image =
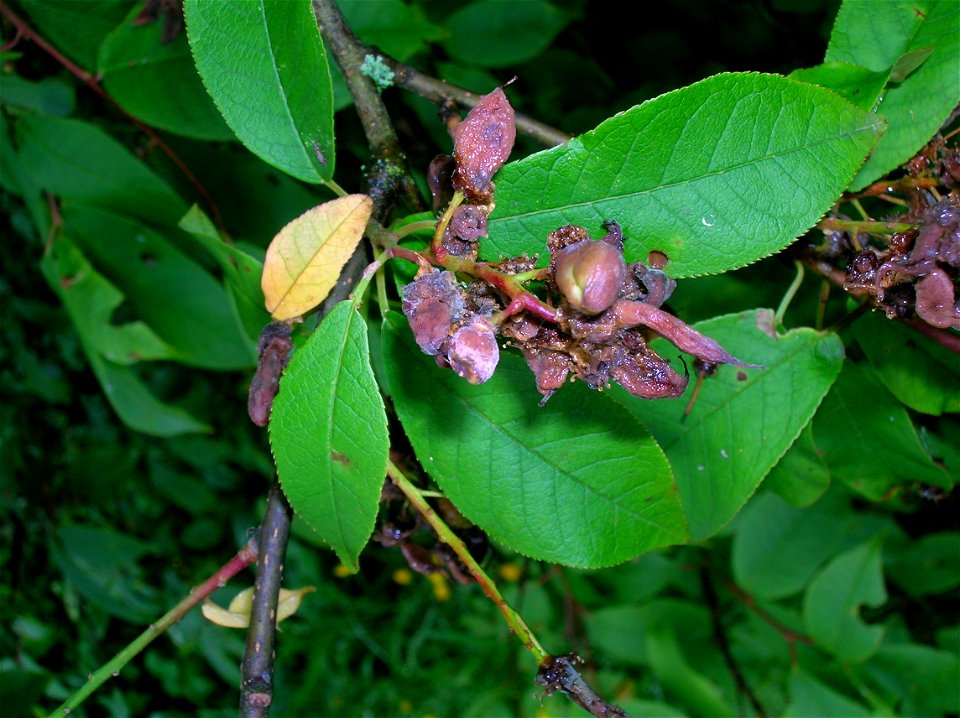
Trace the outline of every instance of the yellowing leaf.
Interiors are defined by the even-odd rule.
[[[224,627],[237,628],[248,628],[252,609],[253,586],[237,594],[226,609],[214,603],[208,598],[201,607],[202,615],[213,623]],[[277,615],[277,623],[295,614],[299,607],[304,595],[316,591],[314,586],[295,590],[281,589],[278,600]]]
[[[360,241],[372,211],[372,199],[366,195],[354,194],[339,198],[313,208],[285,226],[273,240],[267,250],[261,283],[267,309],[276,320],[288,320],[305,314],[325,299],[334,286],[342,269]]]

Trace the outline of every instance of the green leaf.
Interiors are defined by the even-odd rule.
[[[405,61],[427,47],[428,43],[445,38],[449,33],[445,29],[432,23],[419,5],[406,3],[401,0],[340,0],[337,4],[343,15],[348,27],[369,47],[375,47],[395,60]]]
[[[692,715],[713,716],[729,716],[737,714],[732,705],[728,704],[720,688],[709,678],[696,671],[687,661],[681,652],[675,632],[660,626],[650,626],[646,639],[646,650],[652,670],[663,686],[668,697],[678,704],[688,708]]]
[[[500,542],[519,552],[543,560],[583,567],[607,566],[624,561],[653,548],[684,541],[686,533],[672,477],[664,455],[646,430],[620,406],[578,384],[563,388],[541,409],[533,376],[522,359],[503,351],[494,377],[481,386],[469,384],[451,371],[439,369],[433,359],[419,352],[403,317],[391,313],[383,330],[388,374],[397,413],[423,466],[462,513]]]
[[[830,473],[822,459],[814,442],[811,421],[804,429],[798,438],[765,479],[764,486],[797,507],[807,506],[818,500],[827,490],[830,484]]]
[[[610,598],[605,595],[603,607],[584,613],[584,624],[592,646],[613,662],[642,666],[650,666],[651,657],[647,649],[647,637],[653,631],[664,628],[679,639],[678,649],[685,654],[696,653],[703,663],[702,641],[711,641],[713,634],[709,611],[702,605],[689,601],[662,597],[637,605],[636,599],[629,599],[625,605],[610,605]],[[615,569],[620,572],[626,566]]]
[[[244,145],[267,162],[302,180],[318,183],[332,177],[334,168],[333,100],[330,73],[323,44],[309,0],[256,0],[244,2],[221,2],[217,0],[187,0],[184,5],[189,40],[200,76],[227,123]]]
[[[863,316],[852,327],[853,334],[882,382],[896,398],[912,409],[926,414],[939,415],[945,412],[960,412],[960,375],[957,371],[957,355],[900,322],[888,320],[879,313]]]
[[[859,618],[860,605],[879,606],[887,599],[881,568],[880,541],[871,540],[838,556],[829,563],[810,585],[804,597],[803,608],[804,623],[807,631],[817,644],[845,662],[861,662],[874,653],[879,646],[884,632],[883,627],[865,625]]]
[[[960,586],[960,533],[954,532],[930,533],[917,540],[901,545],[892,542],[885,553],[887,574],[912,597],[947,592]]]
[[[814,439],[833,477],[843,481],[853,488],[874,500],[889,498],[889,492],[901,483],[917,481],[948,488],[951,484],[946,472],[933,463],[920,444],[915,427],[905,409],[882,385],[871,368],[848,361],[813,421]]]
[[[154,224],[174,224],[187,209],[186,203],[148,168],[108,135],[96,127],[77,120],[51,117],[29,117],[17,121],[16,132],[22,163],[41,188],[64,199],[76,200],[133,216]]]
[[[350,302],[340,302],[293,357],[283,375],[269,425],[270,439],[282,488],[295,511],[334,549],[342,562],[354,572],[358,567],[358,557],[373,531],[388,459],[389,441],[385,411],[370,365],[365,323]]]
[[[875,72],[855,64],[836,62],[826,62],[818,66],[796,70],[790,73],[790,78],[830,89],[861,109],[868,111],[873,109],[888,80],[888,72]]]
[[[185,34],[181,33],[170,39],[164,37],[165,29],[163,20],[137,25],[133,22],[142,10],[142,6],[136,6],[120,26],[107,37],[100,49],[98,67],[105,90],[129,113],[148,124],[173,133],[200,140],[233,140],[234,136],[211,101],[197,74]]]
[[[179,227],[190,234],[214,257],[223,273],[226,287],[238,322],[248,338],[257,341],[263,328],[270,320],[270,315],[265,309],[260,282],[263,266],[261,262],[238,248],[225,242],[214,225],[198,206],[194,205],[180,221]]]
[[[447,17],[445,24],[452,36],[442,44],[451,57],[467,64],[489,67],[507,67],[532,59],[544,51],[568,22],[565,14],[544,0],[516,0],[506,3],[495,0],[478,0],[462,7]]]
[[[867,539],[876,532],[885,531],[883,519],[873,520],[853,512],[844,498],[832,493],[828,497],[809,508],[799,509],[772,494],[761,494],[746,507],[738,518],[732,549],[731,565],[736,582],[756,598],[777,599],[792,595],[800,591],[819,568],[842,547]]]
[[[161,608],[156,589],[151,588],[138,561],[145,555],[153,552],[149,544],[111,529],[71,524],[59,527],[52,550],[55,560],[66,579],[96,608],[131,623],[143,624],[155,619]]]
[[[84,205],[64,204],[62,214],[65,230],[83,250],[92,263],[127,297],[131,309],[166,342],[178,350],[182,362],[200,367],[224,370],[247,368],[256,365],[256,351],[251,341],[241,333],[225,291],[211,275],[172,245],[167,236],[135,220]]]
[[[721,367],[716,376],[706,379],[689,416],[683,414],[694,388],[692,380],[685,395],[675,400],[643,401],[618,390],[631,412],[649,427],[667,454],[676,475],[683,506],[693,539],[705,539],[726,524],[750,497],[770,469],[781,458],[807,424],[838,373],[843,361],[843,346],[838,337],[802,327],[777,336],[772,333],[773,312],[761,309],[697,323],[696,328],[742,360],[763,365],[764,370]],[[661,340],[653,346],[663,357],[675,350]]]
[[[960,660],[955,649],[951,651],[937,650],[925,645],[913,644],[883,645],[869,661],[853,668],[859,676],[880,687],[881,691],[889,696],[890,703],[898,705],[900,716],[948,715],[956,711],[960,701],[960,681],[956,680],[960,672]]]
[[[777,76],[758,74],[722,74],[664,95],[611,118],[592,131],[561,146],[506,165],[497,176],[497,206],[489,221],[490,240],[483,242],[484,258],[543,253],[547,234],[563,224],[578,224],[596,233],[604,220],[617,220],[625,230],[627,261],[645,260],[651,250],[663,251],[671,260],[666,270],[675,278],[720,272],[745,265],[781,249],[816,222],[838,197],[876,140],[883,123],[827,90]]]
[[[1,73],[0,78],[0,99],[4,105],[20,112],[34,112],[41,115],[51,115],[66,116],[73,112],[75,104],[75,96],[73,87],[63,79],[58,77],[46,77],[36,83],[11,74]]]
[[[114,363],[103,357],[96,347],[98,336],[89,336],[93,328],[91,322],[73,316],[74,312],[80,310],[65,295],[65,286],[77,280],[76,276],[65,273],[75,268],[70,242],[61,239],[50,253],[42,259],[41,268],[51,288],[62,297],[73,319],[81,340],[81,345],[110,405],[125,424],[137,431],[155,436],[170,437],[184,434],[210,431],[210,427],[196,419],[182,409],[162,403],[146,388],[132,368]],[[67,260],[61,260],[59,254],[62,246],[67,255]]]
[[[859,189],[876,180],[906,161],[930,140],[960,101],[960,34],[957,29],[960,18],[960,6],[953,0],[926,0],[878,3],[867,0],[848,0],[840,7],[825,60],[857,64],[875,72],[902,74],[920,58],[923,62],[899,83],[888,86],[876,111],[888,121],[888,129],[875,148],[869,159],[851,183],[851,189]],[[931,48],[933,52],[924,59],[921,55]]]
[[[784,718],[823,718],[827,716],[842,716],[846,718],[868,718],[873,714],[860,704],[828,687],[800,670],[795,670],[791,677],[790,684],[790,703],[784,713]]]
[[[90,347],[115,364],[130,364],[143,360],[178,359],[178,353],[155,334],[147,325],[140,321],[130,322],[118,326],[112,323],[113,312],[124,302],[124,295],[92,267],[76,246],[66,238],[59,238],[45,259],[52,280],[59,284],[59,293],[75,326]]]
[[[19,4],[29,15],[42,35],[56,47],[93,74],[99,48],[105,37],[124,19],[130,8],[130,0],[19,0]]]

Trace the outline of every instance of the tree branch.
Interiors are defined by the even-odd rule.
[[[272,697],[278,598],[282,580],[283,563],[289,535],[292,512],[278,484],[274,484],[268,496],[265,516],[259,530],[259,556],[246,649],[242,665],[240,712],[241,718],[261,718],[268,715]]]
[[[450,100],[467,107],[474,107],[482,96],[427,75],[407,65],[386,57],[385,61],[395,74],[394,84],[416,94],[439,103]],[[548,146],[562,145],[571,139],[570,135],[521,113],[515,113],[515,123],[518,131]]]

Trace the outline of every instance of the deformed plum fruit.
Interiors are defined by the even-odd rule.
[[[465,325],[456,330],[448,342],[446,356],[452,369],[460,376],[475,384],[483,383],[492,377],[499,360],[499,349],[493,327],[486,319],[480,318],[473,323]]]
[[[492,192],[491,179],[509,157],[516,137],[514,112],[502,89],[498,88],[482,98],[457,127],[454,134],[454,156],[457,168],[453,178],[454,187],[461,190],[470,198],[485,198]]]
[[[626,265],[621,251],[609,243],[586,239],[559,250],[555,256],[555,281],[559,289],[572,307],[587,314],[597,314],[609,308],[618,297],[626,272]]]
[[[461,319],[464,306],[464,302],[453,273],[446,271],[434,271],[420,277],[403,289],[402,309],[407,318],[415,339],[423,352],[429,355],[437,355],[448,338],[454,323]]]

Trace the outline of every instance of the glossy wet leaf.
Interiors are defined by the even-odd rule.
[[[379,506],[380,492],[385,477],[389,443],[385,411],[369,361],[366,324],[349,301],[338,304],[290,361],[282,379],[269,425],[270,439],[281,485],[292,507],[336,552],[343,564],[356,572],[358,556],[372,534]]]
[[[62,214],[65,229],[81,248],[94,266],[126,296],[130,308],[162,339],[177,349],[181,362],[205,368],[227,370],[253,367],[256,362],[256,353],[252,341],[244,335],[235,317],[226,292],[212,275],[173,245],[170,233],[162,233],[142,222],[89,206],[70,204],[63,207]]]
[[[910,408],[923,413],[937,415],[947,412],[960,412],[960,374],[957,370],[957,355],[902,323],[888,320],[880,314],[874,313],[860,318],[852,328],[853,334],[882,382],[893,395]]]
[[[343,267],[361,240],[372,210],[372,200],[367,195],[349,195],[323,204],[308,211],[284,227],[268,247],[261,284],[267,309],[276,320],[286,320],[305,314],[323,301],[335,285]]]
[[[61,198],[76,200],[140,218],[153,224],[164,223],[174,224],[187,209],[187,204],[163,181],[115,140],[97,127],[79,120],[49,117],[21,118],[17,123],[16,133],[22,164],[41,188]]]
[[[862,605],[874,607],[881,605],[887,598],[881,567],[880,541],[872,540],[837,556],[811,583],[804,598],[803,609],[804,623],[810,636],[817,644],[842,661],[862,662],[877,650],[884,633],[884,628],[876,625],[866,625],[859,616]]]
[[[840,7],[825,59],[859,65],[876,72],[905,74],[904,59],[915,68],[898,83],[893,77],[876,110],[888,122],[888,128],[866,163],[851,183],[851,189],[861,188],[884,175],[906,161],[930,140],[960,101],[960,34],[957,30],[960,19],[960,6],[953,0],[928,0],[876,3],[865,0],[848,1]],[[932,48],[928,57],[921,55]]]
[[[265,310],[262,290],[260,285],[263,267],[261,262],[235,246],[224,241],[219,232],[206,215],[195,204],[179,223],[180,228],[189,233],[214,257],[224,276],[226,286],[238,321],[248,337],[257,342],[264,325],[271,319]]]
[[[764,365],[764,370],[721,367],[716,376],[705,380],[690,415],[684,418],[684,411],[695,387],[692,380],[683,396],[673,400],[643,401],[616,390],[632,413],[648,426],[667,454],[676,475],[681,499],[693,539],[707,538],[728,522],[751,496],[769,470],[781,458],[807,424],[838,373],[844,358],[840,338],[804,327],[771,337],[773,312],[761,309],[699,322],[694,327],[746,362]],[[678,351],[661,340],[652,345],[664,357],[675,357]]]
[[[923,482],[947,488],[952,484],[946,472],[934,464],[923,449],[912,421],[904,407],[886,389],[869,366],[848,362],[817,413],[813,424],[815,441],[832,476],[874,500],[881,500],[892,489],[906,482]]]
[[[481,386],[469,384],[451,371],[441,369],[415,345],[403,316],[391,314],[383,332],[388,375],[397,413],[423,466],[465,516],[510,548],[534,558],[583,567],[609,566],[657,547],[685,541],[686,532],[666,458],[645,428],[614,402],[577,384],[564,387],[541,409],[533,376],[521,358],[503,351],[494,377]]]
[[[561,146],[506,165],[495,178],[497,206],[489,221],[490,238],[481,249],[485,257],[543,254],[547,234],[563,224],[578,224],[597,234],[606,219],[621,223],[626,239],[625,255],[629,261],[645,260],[650,250],[661,250],[671,259],[666,271],[676,277],[715,273],[743,266],[779,250],[815,223],[832,205],[864,159],[882,129],[882,121],[824,89],[770,74],[721,74],[661,96],[604,121],[599,127]]]
[[[189,41],[200,76],[226,122],[246,147],[269,163],[302,180],[317,183],[332,177],[334,168],[333,103],[330,73],[324,47],[310,3],[305,0],[255,0],[244,2],[221,2],[217,0],[188,0],[184,5]]]
[[[163,19],[135,26],[134,20],[143,8],[139,6],[104,40],[99,53],[98,68],[105,90],[128,112],[151,126],[191,138],[206,140],[233,140],[234,136],[212,102],[197,74],[185,34],[181,33],[172,38],[165,38],[165,24]]]

